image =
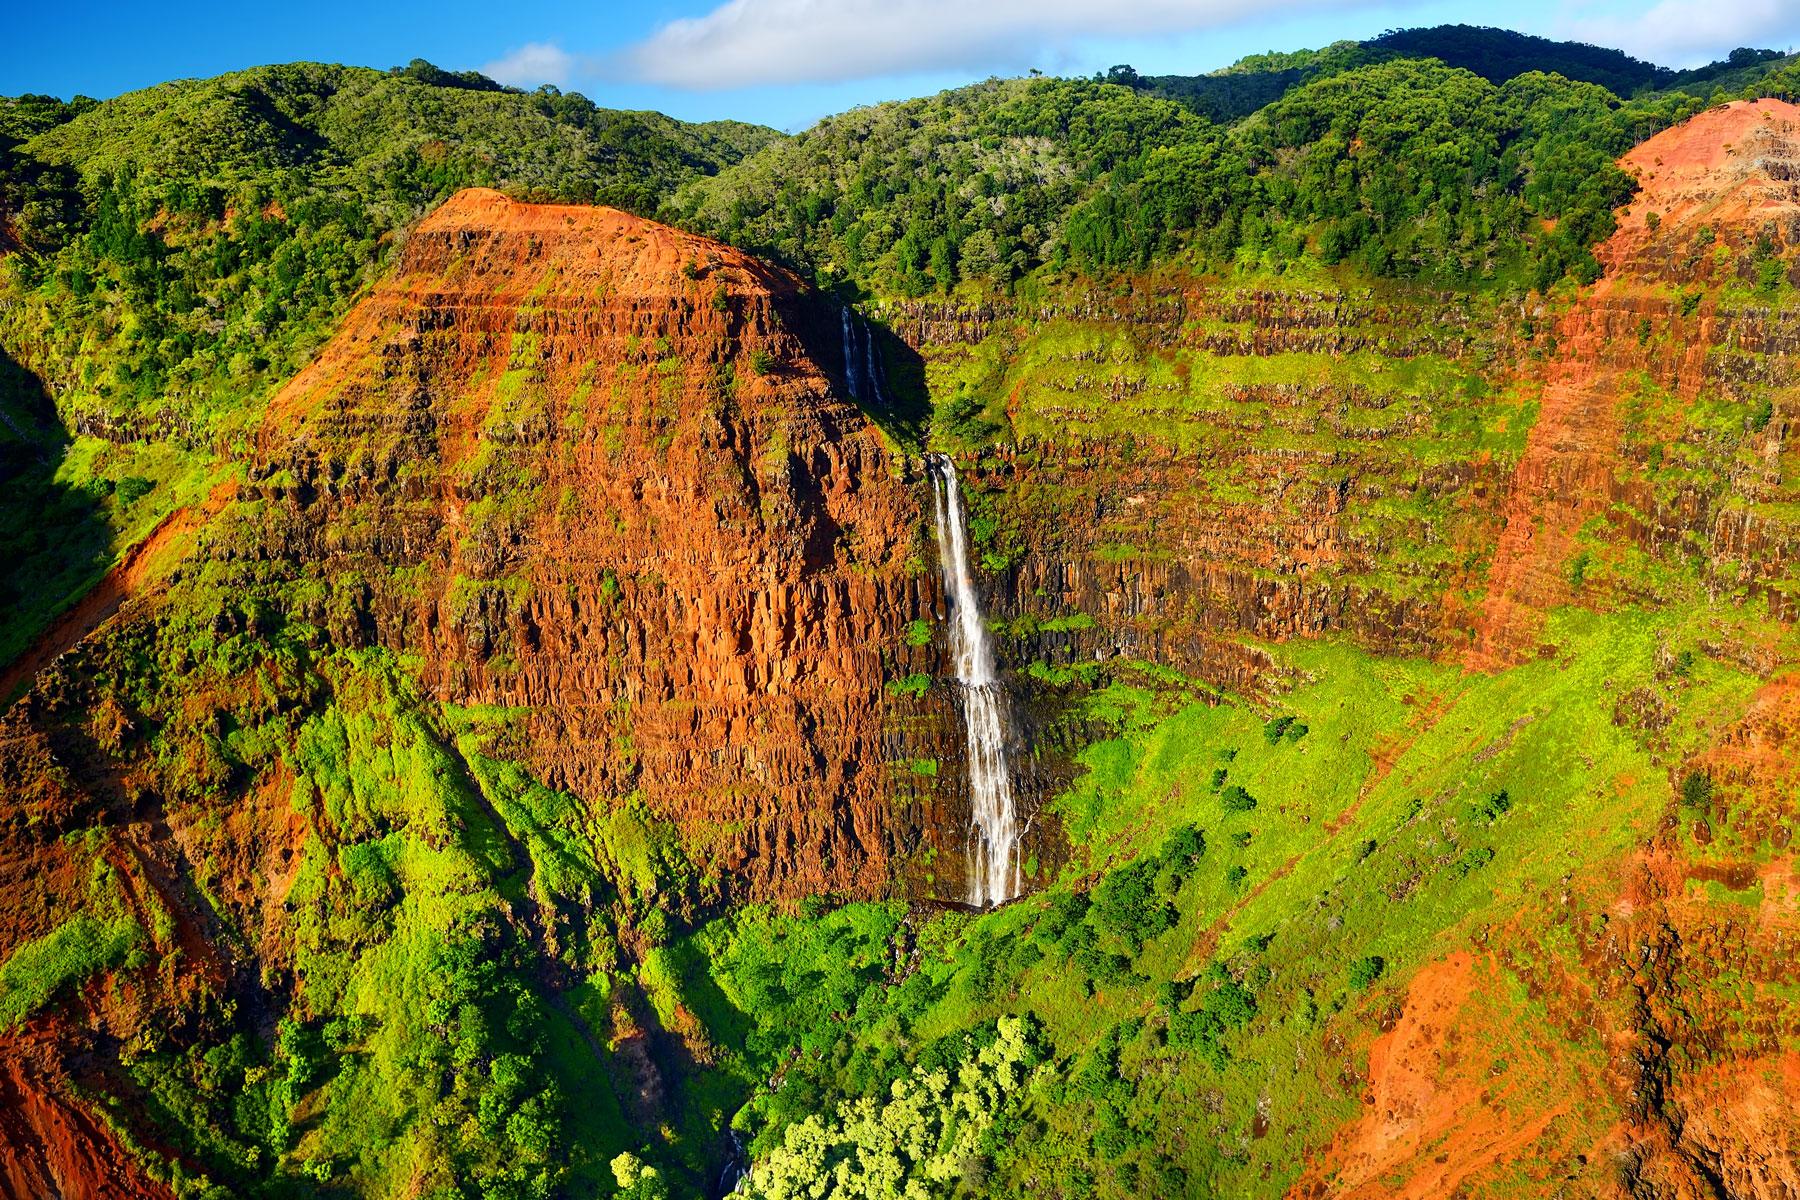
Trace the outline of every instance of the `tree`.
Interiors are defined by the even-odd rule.
[[[1221,795],[1222,804],[1227,812],[1240,813],[1252,811],[1257,807],[1257,801],[1242,786],[1234,784],[1224,789]]]
[[[668,1200],[669,1191],[659,1172],[653,1167],[647,1165],[633,1153],[627,1151],[621,1153],[611,1160],[611,1167],[618,1190],[616,1195],[626,1200]]]
[[[1380,955],[1370,955],[1362,958],[1351,964],[1348,973],[1349,984],[1358,990],[1366,990],[1371,986],[1385,973],[1386,962]]]
[[[1094,891],[1093,916],[1100,929],[1127,942],[1136,954],[1145,941],[1164,932],[1174,924],[1177,913],[1158,893],[1156,882],[1161,863],[1158,857],[1144,858],[1107,876]]]
[[[994,1041],[949,1066],[918,1066],[888,1088],[885,1095],[856,1098],[788,1126],[780,1146],[753,1166],[742,1188],[754,1200],[925,1200],[948,1193],[966,1175],[967,1163],[983,1155],[985,1137],[998,1119],[1024,1099],[1043,1052],[1034,1018],[1006,1016],[998,1019]]]

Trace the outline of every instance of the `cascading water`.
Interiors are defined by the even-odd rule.
[[[841,341],[845,367],[845,379],[850,399],[855,403],[869,402],[883,408],[888,402],[882,386],[882,373],[877,362],[874,337],[863,322],[853,316],[849,307],[841,308]]]
[[[1013,898],[1021,892],[1020,829],[1014,798],[1006,738],[1004,697],[972,580],[961,499],[955,469],[948,456],[932,455],[928,461],[934,485],[937,542],[946,595],[949,601],[950,642],[957,678],[963,689],[972,816],[968,855],[969,902],[978,907],[992,907]]]
[[[849,307],[841,308],[842,327],[842,348],[845,367],[845,378],[850,398],[853,403],[861,403],[863,390],[860,385],[859,367],[855,344],[855,328]]]

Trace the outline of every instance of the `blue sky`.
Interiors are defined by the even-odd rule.
[[[450,68],[478,68],[523,87],[549,81],[609,106],[658,109],[689,120],[732,116],[793,130],[858,103],[922,94],[992,74],[1087,73],[1127,61],[1146,73],[1195,73],[1222,66],[1249,52],[1314,46],[1403,26],[1455,22],[1494,25],[1615,46],[1665,65],[1694,66],[1746,44],[1784,49],[1800,45],[1800,0],[1525,0],[1489,5],[1428,0],[648,0],[638,3],[598,0],[578,5],[540,0],[444,0],[398,3],[309,0],[300,4],[224,4],[211,0],[163,5],[103,1],[85,4],[25,4],[0,45],[0,95],[27,91],[108,96],[170,78],[207,75],[266,62],[312,59],[386,67],[420,56]]]

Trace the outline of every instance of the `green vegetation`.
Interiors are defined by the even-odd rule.
[[[857,1200],[926,1197],[933,1189],[958,1182],[978,1188],[985,1182],[985,1165],[1016,1124],[996,1121],[1027,1087],[1039,1056],[1028,1018],[1000,1017],[989,1042],[960,1062],[930,1070],[921,1067],[893,1084],[887,1100],[865,1098],[843,1103],[828,1117],[815,1115],[786,1128],[781,1146],[754,1166],[746,1194],[771,1200],[793,1200],[817,1195],[821,1181],[830,1180],[831,1195]]]
[[[1471,71],[1496,84],[1533,72],[1554,73],[1571,80],[1596,84],[1621,97],[1630,97],[1642,89],[1664,87],[1674,82],[1678,73],[1632,57],[1620,51],[1578,42],[1553,40],[1500,29],[1460,25],[1390,31],[1366,44],[1373,50],[1411,58],[1436,58],[1449,66]]]
[[[1456,1045],[1491,1114],[1538,1093],[1558,1099],[1517,1192],[1616,1188],[1619,1156],[1593,1154],[1597,1134],[1645,1115],[1606,1087],[1622,1044],[1665,1045],[1644,1022],[1678,1009],[1649,973],[1707,967],[1627,940],[1618,891],[1645,846],[1697,855],[1670,891],[1759,913],[1792,825],[1714,754],[1725,726],[1767,699],[1795,635],[1757,608],[1793,580],[1736,578],[1692,539],[1648,548],[1606,535],[1644,495],[1665,515],[1784,470],[1759,449],[1787,418],[1779,396],[1634,390],[1621,405],[1620,473],[1639,475],[1556,568],[1579,605],[1553,610],[1516,667],[1476,671],[1407,615],[1471,612],[1496,534],[1496,505],[1537,411],[1513,367],[1543,345],[1517,322],[1551,322],[1630,189],[1614,155],[1700,102],[1677,77],[1611,52],[1451,28],[1245,61],[1204,85],[1136,78],[1008,80],[839,116],[792,140],[740,126],[693,127],[415,63],[388,73],[297,64],[70,105],[34,96],[0,106],[0,225],[17,241],[0,268],[0,663],[127,547],[223,477],[254,435],[264,402],[388,262],[395,232],[465,183],[665,210],[880,300],[1013,290],[1030,318],[981,317],[979,341],[931,340],[919,355],[934,447],[965,456],[969,532],[984,571],[1017,573],[995,644],[1031,726],[1033,779],[1051,779],[1027,895],[991,913],[902,898],[953,855],[900,818],[884,829],[901,878],[856,894],[741,903],[737,855],[787,853],[781,762],[669,819],[653,810],[629,733],[590,751],[626,764],[611,795],[534,752],[557,701],[519,708],[514,632],[492,634],[488,696],[458,707],[460,663],[420,656],[408,620],[470,639],[564,581],[483,547],[520,546],[530,506],[589,519],[523,452],[551,410],[523,332],[483,370],[495,402],[455,477],[459,572],[436,605],[287,547],[275,500],[251,494],[219,515],[161,597],[79,647],[17,711],[19,756],[54,748],[13,819],[76,883],[18,903],[19,942],[0,967],[0,1032],[85,1006],[108,1017],[90,1052],[120,1096],[95,1104],[145,1171],[181,1196],[676,1200],[713,1194],[729,1161],[754,1197],[1280,1196],[1366,1102],[1370,1043],[1401,1016],[1421,975],[1465,958],[1479,1037]],[[903,611],[871,643],[890,665],[891,759],[848,766],[932,793],[960,780],[946,743],[906,740],[935,705],[932,621]],[[1778,990],[1742,977],[1707,1014],[1706,1042],[1763,1054]],[[649,403],[676,403],[684,364],[666,340],[632,337],[627,374]],[[662,581],[596,563],[598,602],[574,618],[614,630]],[[1690,85],[1788,88],[1794,67],[1754,54]],[[1772,234],[1752,250],[1745,296],[1785,303],[1784,251]],[[1043,564],[1116,573],[1076,612]],[[1685,317],[1709,300],[1698,287],[1665,297]],[[1671,1085],[1689,1061],[1646,1064]]]
[[[724,166],[779,137],[773,131],[731,122],[689,126],[654,113],[616,113],[550,87],[526,93],[419,63],[391,72],[301,63],[165,84],[101,103],[25,97],[0,103],[0,233],[0,255],[0,476],[15,470],[0,505],[0,662],[8,661],[49,617],[92,584],[116,553],[218,477],[218,461],[242,454],[274,389],[313,355],[354,297],[383,270],[395,244],[391,236],[459,188],[483,184],[533,198],[607,203],[649,212],[681,182]],[[145,504],[135,478],[170,481]]]
[[[1297,1170],[1287,1137],[1313,1144],[1361,1108],[1361,1087],[1340,1080],[1327,1045],[1371,1024],[1396,1001],[1395,987],[1451,939],[1525,900],[1563,888],[1573,864],[1614,861],[1655,825],[1660,798],[1646,747],[1612,720],[1613,698],[1652,680],[1656,640],[1694,612],[1663,617],[1570,615],[1557,626],[1569,656],[1487,678],[1418,660],[1378,659],[1343,645],[1290,646],[1275,652],[1311,680],[1285,696],[1294,723],[1312,729],[1301,743],[1266,737],[1267,723],[1245,706],[1192,703],[1180,691],[1095,694],[1093,712],[1123,711],[1120,734],[1083,752],[1088,771],[1059,803],[1078,855],[1045,891],[980,918],[946,913],[908,929],[889,906],[851,906],[814,919],[740,916],[697,934],[734,1014],[703,1013],[708,1023],[744,1022],[754,1062],[782,1062],[782,1045],[800,1048],[771,1091],[756,1094],[738,1122],[752,1137],[754,1194],[799,1195],[796,1179],[834,1178],[832,1195],[932,1194],[953,1143],[968,1191],[999,1196],[1052,1188],[1057,1195],[1284,1194]],[[1675,747],[1703,739],[1706,710],[1741,705],[1754,681],[1716,665],[1686,684]],[[1517,1033],[1491,1053],[1525,1070],[1544,1070],[1534,1000],[1508,991],[1491,1000]],[[1224,750],[1249,787],[1280,802],[1221,813],[1205,784]],[[1536,905],[1540,931],[1508,942],[1547,956],[1589,917],[1553,905]],[[1016,1035],[1017,1085],[985,1091],[986,1050]],[[1290,1125],[1281,1140],[1247,1136],[1272,1110]],[[1377,771],[1372,751],[1404,734],[1397,762]],[[1429,713],[1414,707],[1418,695],[1438,697]],[[1604,1061],[1600,1044],[1570,1051]],[[1645,780],[1595,789],[1595,780]]]
[[[1328,265],[1353,260],[1368,273],[1451,282],[1521,280],[1543,290],[1570,273],[1590,280],[1598,271],[1589,249],[1612,230],[1612,209],[1630,196],[1632,184],[1611,162],[1635,142],[1704,106],[1710,98],[1672,90],[1623,101],[1591,77],[1635,91],[1634,59],[1567,44],[1544,65],[1516,70],[1544,51],[1532,38],[1507,49],[1451,53],[1459,39],[1486,46],[1490,31],[1448,29],[1430,39],[1456,66],[1401,49],[1412,35],[1394,34],[1391,48],[1336,47],[1274,72],[1293,84],[1257,92],[1244,71],[1211,77],[1254,97],[1236,126],[1224,129],[1164,95],[1191,96],[1191,90],[1141,79],[1124,67],[1093,81],[1040,78],[989,82],[923,99],[854,110],[682,189],[666,215],[738,244],[806,266],[825,281],[898,296],[1011,287],[1043,271],[1115,272],[1183,253],[1214,267],[1249,261],[1276,268],[1310,256]]]
[[[1435,59],[1453,68],[1469,71],[1496,85],[1535,71],[1600,86],[1625,99],[1674,90],[1710,98],[1729,98],[1759,87],[1794,61],[1774,50],[1738,49],[1725,59],[1685,72],[1659,67],[1614,50],[1579,42],[1561,42],[1497,28],[1449,25],[1391,31],[1366,42],[1338,42],[1322,49],[1254,54],[1218,71],[1198,76],[1141,76],[1127,64],[1106,71],[1105,80],[1178,101],[1220,124],[1245,118],[1302,83],[1362,66],[1399,59]]]
[[[733,243],[810,265],[822,275],[906,296],[949,287],[964,279],[1001,285],[1038,267],[1056,253],[1058,229],[1066,212],[1109,172],[1147,147],[1202,134],[1204,123],[1173,103],[1139,98],[1125,88],[1074,80],[996,80],[927,98],[864,108],[824,120],[801,136],[772,146],[706,186],[688,187],[670,205],[667,213]]]
[[[0,1030],[11,1028],[51,1001],[60,992],[104,970],[121,965],[142,936],[140,927],[126,916],[106,924],[85,912],[78,912],[43,938],[22,944],[0,966]]]

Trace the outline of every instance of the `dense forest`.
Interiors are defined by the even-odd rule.
[[[1715,101],[1719,89],[1675,87],[1669,73],[1644,78],[1672,86],[1625,99],[1583,76],[1628,80],[1618,52],[1568,46],[1548,57],[1559,70],[1512,70],[1540,49],[1532,39],[1453,28],[1423,41],[1457,65],[1407,52],[1404,37],[1259,60],[1213,77],[1256,109],[1225,125],[1206,117],[1218,106],[1166,78],[1144,79],[1122,66],[1093,81],[1043,78],[992,81],[928,98],[861,109],[837,116],[722,173],[687,184],[664,211],[669,217],[872,293],[914,296],[966,287],[1004,288],[1039,271],[1087,273],[1141,269],[1156,261],[1185,258],[1201,269],[1349,261],[1374,276],[1547,288],[1566,275],[1589,281],[1597,269],[1589,248],[1611,231],[1611,209],[1629,196],[1629,183],[1611,164],[1623,150]],[[1771,53],[1748,51],[1719,66],[1745,94],[1786,95],[1800,69]]]

